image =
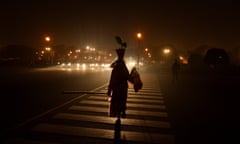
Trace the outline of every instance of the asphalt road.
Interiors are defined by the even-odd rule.
[[[43,69],[35,68],[1,68],[0,74],[1,84],[0,82],[1,98],[1,124],[0,122],[1,130],[1,134],[17,126],[27,120],[35,116],[44,112],[76,97],[78,95],[63,95],[62,92],[67,90],[86,91],[92,90],[108,82],[110,75],[110,71],[94,70],[71,70],[73,71],[68,70],[48,68]]]
[[[146,70],[141,70],[140,74],[157,74],[159,78],[160,89],[162,90],[166,100],[166,105],[170,120],[176,135],[176,143],[179,144],[196,144],[204,143],[204,144],[221,142],[227,139],[229,141],[234,140],[236,133],[235,131],[239,129],[239,118],[237,117],[239,108],[238,94],[239,96],[238,87],[240,84],[240,78],[239,71],[233,71],[215,72],[211,71],[199,72],[192,72],[182,68],[177,82],[172,83],[171,70],[167,67],[154,66]],[[1,109],[3,117],[1,119],[5,121],[1,123],[1,131],[3,131],[10,127],[13,127],[23,121],[33,116],[65,102],[75,97],[75,95],[62,95],[60,91],[67,90],[91,90],[108,82],[110,74],[110,71],[82,71],[63,71],[47,70],[39,71],[25,69],[21,70],[13,70],[1,71],[1,93],[2,91]],[[230,139],[226,137],[226,134],[231,134]]]

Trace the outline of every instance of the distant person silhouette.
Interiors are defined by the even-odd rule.
[[[130,73],[129,80],[133,85],[134,91],[137,92],[141,89],[142,89],[143,84],[141,78],[140,79],[140,74],[138,72],[136,67],[133,67]]]
[[[112,70],[110,80],[108,87],[107,95],[111,98],[110,102],[110,106],[109,115],[111,117],[125,118],[126,116],[126,103],[128,92],[128,84],[129,72],[124,61],[124,56],[126,47],[126,43],[123,44],[125,45],[121,45],[121,47],[117,49],[116,50],[118,58],[116,61],[111,64]]]
[[[179,59],[175,59],[173,64],[172,65],[172,81],[174,82],[178,80],[180,68],[180,64],[178,60]]]

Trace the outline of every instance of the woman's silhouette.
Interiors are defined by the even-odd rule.
[[[110,108],[109,114],[111,118],[112,117],[125,118],[126,116],[126,104],[128,92],[128,84],[129,72],[124,61],[124,56],[126,47],[126,43],[124,43],[120,48],[116,49],[117,54],[118,58],[111,66],[113,68],[112,70],[107,94],[111,97]]]

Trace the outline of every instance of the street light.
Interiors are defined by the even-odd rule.
[[[51,48],[50,47],[46,47],[45,50],[47,51],[51,51]]]
[[[50,42],[51,40],[52,39],[48,36],[46,36],[45,39],[46,42]]]
[[[138,32],[137,35],[138,47],[137,54],[138,52],[137,59],[137,67],[139,70],[139,57],[140,45],[140,41],[142,38],[142,33]]]
[[[54,51],[51,47],[51,44],[52,40],[50,36],[49,35],[45,35],[44,39],[45,41],[45,50],[48,54],[47,53],[48,57],[47,55],[48,59],[47,57],[47,62],[51,62],[49,63],[53,64],[54,58],[54,54],[55,56]]]
[[[137,33],[137,38],[140,40],[142,38],[142,34],[141,33]]]
[[[148,48],[145,48],[145,52],[148,52],[149,51]]]
[[[163,49],[163,52],[165,56],[165,63],[166,63],[168,55],[169,55],[171,51],[170,48],[167,48]]]
[[[165,48],[163,51],[163,53],[167,55],[168,54],[170,53],[170,49],[169,48]]]

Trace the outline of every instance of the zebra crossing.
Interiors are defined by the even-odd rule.
[[[174,144],[174,135],[171,129],[171,125],[169,120],[164,97],[159,89],[154,88],[154,85],[146,84],[146,86],[136,94],[130,86],[127,102],[127,117],[118,122],[116,118],[108,117],[109,104],[107,95],[93,94],[89,94],[83,99],[79,100],[60,111],[55,112],[48,117],[35,123],[21,131],[21,133],[16,135],[13,139],[6,141],[6,144],[16,143],[21,144],[21,143],[28,144],[37,144],[74,143],[87,143],[100,144],[117,143],[140,144],[149,144],[153,143],[170,144]],[[107,92],[107,87],[106,87],[98,92]]]

